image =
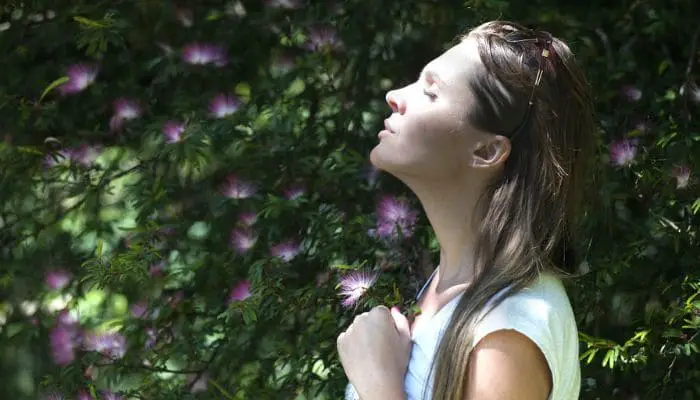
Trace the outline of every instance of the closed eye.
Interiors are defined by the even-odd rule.
[[[426,90],[425,90],[422,92],[432,100],[436,100],[437,96],[437,95]]]

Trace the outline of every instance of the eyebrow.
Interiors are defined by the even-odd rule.
[[[424,76],[428,77],[431,80],[435,82],[440,86],[444,86],[444,82],[434,71],[427,68],[424,68],[421,72],[419,76],[419,79]]]

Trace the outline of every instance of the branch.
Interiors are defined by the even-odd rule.
[[[134,364],[112,363],[96,363],[95,366],[102,367],[118,366],[126,368],[135,369],[140,369],[149,371],[154,372],[163,372],[177,374],[185,374],[200,373],[203,371],[201,369],[193,370],[189,370],[185,369],[181,370],[173,370],[163,367],[157,367],[144,365]]]

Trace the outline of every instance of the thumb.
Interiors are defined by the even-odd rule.
[[[394,320],[396,328],[400,335],[405,337],[410,338],[410,326],[407,318],[399,311],[398,307],[391,307],[391,314]]]

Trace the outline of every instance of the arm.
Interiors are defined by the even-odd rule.
[[[468,375],[468,386],[465,392],[464,400],[546,400],[552,389],[552,376],[545,358],[537,345],[525,336],[513,330],[501,330],[492,333],[483,338],[477,345],[470,356]]]

